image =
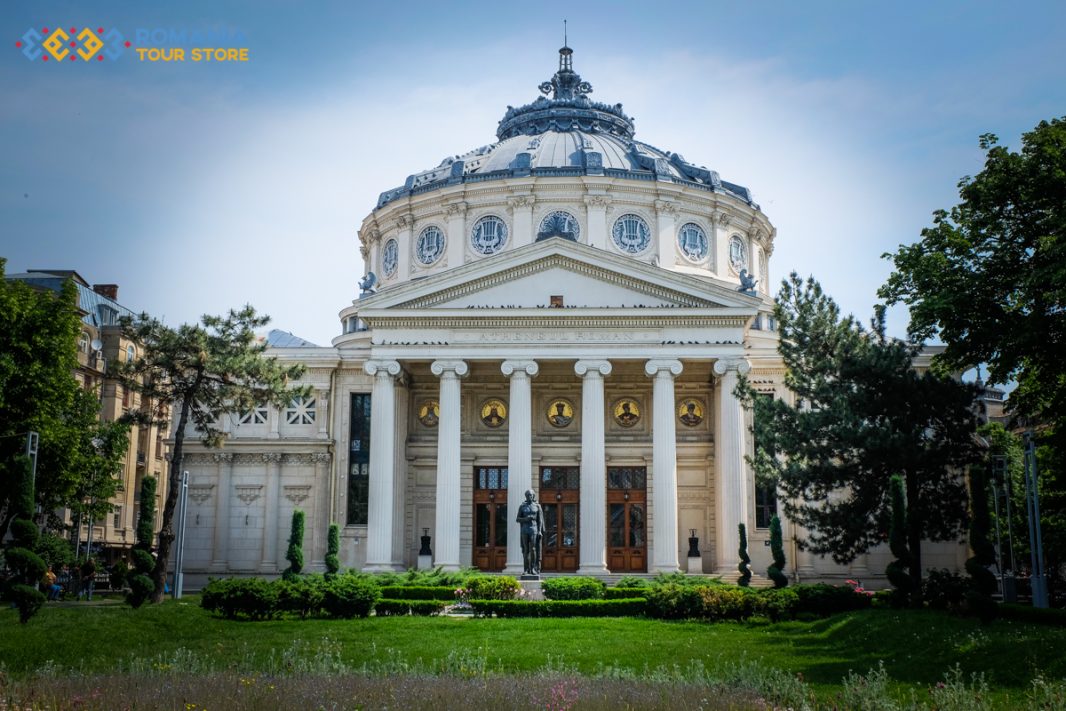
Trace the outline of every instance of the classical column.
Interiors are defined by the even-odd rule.
[[[414,218],[413,214],[407,213],[396,216],[396,223],[398,230],[396,238],[398,243],[397,278],[399,282],[404,282],[409,278],[411,270],[413,249],[413,234]]]
[[[366,250],[363,256],[365,260],[365,271],[370,272],[374,272],[380,279],[382,275],[379,262],[380,257],[381,233],[379,229],[375,227],[370,227],[366,237]]]
[[[519,506],[523,503],[525,491],[532,488],[532,456],[531,452],[532,422],[531,380],[539,371],[539,365],[533,360],[507,360],[502,363],[501,370],[510,379],[508,465],[507,563],[504,572],[508,574],[522,574],[524,566],[520,537],[520,527],[517,520]]]
[[[583,199],[586,205],[588,232],[588,245],[605,249],[608,243],[607,210],[612,199],[605,195],[588,195]]]
[[[459,570],[460,562],[461,427],[461,397],[460,378],[468,373],[468,365],[462,360],[433,361],[430,371],[440,378],[437,471],[436,506],[436,523],[433,544],[435,559],[434,564],[448,571]]]
[[[447,266],[453,268],[463,264],[467,239],[465,224],[465,216],[467,209],[467,203],[460,201],[443,205],[447,218],[446,252]]]
[[[367,541],[365,571],[373,572],[393,570],[392,551],[392,512],[395,436],[393,427],[395,406],[395,379],[401,372],[400,363],[391,360],[375,361],[365,362],[364,371],[374,377],[371,405],[370,479],[369,486]]]
[[[716,489],[716,513],[717,525],[716,546],[717,572],[732,574],[738,562],[739,536],[738,527],[740,523],[748,524],[747,507],[747,485],[744,455],[745,451],[744,412],[742,403],[734,393],[739,375],[748,373],[751,365],[744,359],[720,360],[715,361],[713,369],[718,378],[718,410],[715,452],[717,474]]]
[[[658,266],[665,268],[672,268],[675,263],[676,220],[679,210],[678,205],[672,201],[656,200],[654,204],[657,215],[657,230]]]
[[[653,494],[654,538],[652,566],[656,572],[675,572],[680,570],[678,543],[678,504],[677,481],[674,378],[682,372],[682,365],[679,360],[665,359],[652,359],[645,364],[646,375],[654,378],[653,389]]]
[[[263,513],[264,521],[261,569],[264,573],[277,570],[278,541],[279,531],[279,501],[281,453],[272,452],[262,454],[262,459],[266,466],[266,495]]]
[[[606,564],[606,498],[605,415],[604,378],[612,372],[611,363],[605,360],[579,360],[575,365],[575,373],[582,378],[582,394],[580,496],[579,574],[584,575],[604,574],[608,572]]]
[[[217,475],[215,509],[214,541],[212,567],[218,569],[228,568],[229,552],[230,522],[230,498],[233,454],[228,452],[216,452],[212,456],[217,468]]]
[[[513,243],[516,248],[534,242],[534,230],[532,222],[532,213],[535,200],[534,195],[519,195],[508,198],[508,204],[512,211]]]

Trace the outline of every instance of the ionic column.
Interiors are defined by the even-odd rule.
[[[682,372],[682,364],[677,360],[667,359],[663,360],[656,359],[646,362],[645,370],[647,375],[654,378],[653,391],[653,492],[654,536],[652,567],[656,572],[672,572],[679,571],[676,446],[674,378]]]
[[[212,567],[219,569],[224,569],[228,566],[229,552],[230,520],[230,497],[233,453],[219,452],[212,455],[217,467],[217,475],[215,509],[214,543],[212,561]]]
[[[448,571],[459,570],[460,560],[461,427],[461,397],[460,378],[468,373],[468,365],[462,360],[445,361],[434,361],[431,366],[431,372],[440,378],[440,418],[438,428],[437,479],[436,500],[436,521],[433,548],[435,556],[434,564]]]
[[[579,360],[575,365],[575,373],[582,378],[581,462],[580,475],[581,495],[580,499],[579,574],[585,575],[607,574],[606,557],[606,486],[604,378],[612,372],[611,363],[605,360]]]
[[[716,545],[717,573],[731,575],[738,562],[739,536],[738,527],[740,523],[748,524],[747,507],[747,485],[744,456],[745,451],[744,412],[742,402],[734,393],[739,375],[748,373],[751,365],[743,359],[716,361],[713,367],[714,372],[718,377],[718,411],[715,453],[717,474],[716,491],[716,514],[717,526]]]
[[[370,572],[395,570],[392,559],[392,527],[395,433],[393,428],[395,407],[395,378],[401,373],[401,365],[396,361],[367,361],[364,366],[365,372],[374,377],[371,404],[370,478],[369,487],[367,543],[367,555],[364,570]]]
[[[532,243],[534,238],[533,234],[532,213],[535,197],[531,195],[521,195],[508,198],[508,204],[512,211],[513,241],[514,246],[518,247]]]
[[[664,268],[672,268],[675,262],[676,219],[679,209],[676,203],[670,201],[656,200],[654,204],[657,214],[657,231],[658,265]]]
[[[265,572],[277,570],[278,541],[279,531],[279,495],[281,472],[280,474],[281,453],[274,452],[261,455],[266,467],[266,496],[264,506],[264,521],[261,569]]]
[[[588,232],[588,245],[602,249],[606,249],[608,241],[607,210],[612,199],[605,195],[588,195],[583,199],[586,205]]]
[[[398,229],[397,240],[398,248],[397,253],[398,257],[397,278],[399,282],[404,282],[409,278],[411,269],[413,248],[413,236],[414,216],[408,213],[397,216],[396,221]]]
[[[525,491],[532,488],[532,456],[531,452],[532,420],[531,380],[539,371],[539,365],[533,360],[506,360],[501,365],[502,373],[510,378],[509,417],[508,470],[507,560],[504,574],[522,574],[524,566],[520,537],[520,526],[517,521],[518,509],[523,502]]]
[[[467,239],[465,224],[465,216],[467,209],[467,204],[463,201],[446,204],[444,208],[447,218],[446,253],[447,264],[448,268],[454,268],[464,263],[465,247]]]

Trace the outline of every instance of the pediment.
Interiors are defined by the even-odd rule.
[[[602,250],[560,239],[536,243],[478,262],[389,289],[359,302],[360,311],[389,311],[475,309],[522,309],[547,308],[552,305],[552,297],[561,298],[562,305],[569,309],[596,309],[635,308],[662,309],[736,308],[752,312],[758,300],[710,280],[669,271]]]

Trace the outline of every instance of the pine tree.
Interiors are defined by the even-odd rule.
[[[339,526],[335,523],[331,523],[328,530],[327,549],[325,558],[326,572],[326,577],[331,577],[337,574],[340,569],[340,565],[338,555],[340,548]]]
[[[156,479],[150,476],[145,476],[141,483],[140,507],[136,531],[136,543],[132,551],[133,559],[133,574],[127,578],[130,590],[126,597],[128,603],[135,608],[140,607],[151,595],[155,586],[151,576],[156,568],[156,558],[151,554],[154,535]]]
[[[738,525],[739,537],[739,548],[738,552],[740,560],[738,565],[738,569],[740,576],[737,581],[738,585],[745,587],[749,586],[752,575],[750,567],[751,560],[748,554],[747,547],[747,537],[745,524],[741,523]]]
[[[291,529],[286,557],[290,564],[288,568],[283,572],[283,577],[288,580],[294,579],[301,573],[304,562],[303,549],[302,551],[305,523],[305,513],[297,508],[292,514]]]
[[[781,524],[779,517],[773,516],[770,522],[770,543],[772,559],[772,564],[768,567],[767,574],[774,584],[775,588],[785,588],[788,584],[788,579],[783,571],[786,565]]]
[[[909,572],[912,560],[906,536],[907,526],[907,510],[902,476],[895,475],[890,478],[891,518],[889,533],[890,551],[896,558],[886,567],[886,575],[890,583],[895,587],[899,603],[904,606],[910,599],[915,589],[915,580]]]

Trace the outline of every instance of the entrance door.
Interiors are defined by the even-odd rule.
[[[474,507],[474,539],[473,562],[474,566],[485,571],[502,571],[506,565],[507,545],[507,495],[508,473],[507,467],[477,467],[474,471],[473,503]]]
[[[576,467],[542,467],[540,475],[540,491],[539,498],[543,511],[545,531],[542,549],[542,571],[571,572],[577,570],[579,557],[579,496],[580,470]]]
[[[646,552],[647,542],[646,519],[647,509],[646,467],[630,467],[626,468],[607,468],[607,506],[608,510],[607,539],[608,568],[612,573],[643,572],[647,571]]]

